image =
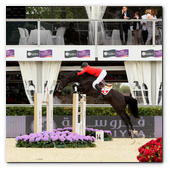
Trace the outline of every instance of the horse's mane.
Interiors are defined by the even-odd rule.
[[[85,74],[79,75],[85,79],[88,79],[86,78],[91,79],[92,79],[92,80],[97,78],[95,76],[88,73],[83,73]]]

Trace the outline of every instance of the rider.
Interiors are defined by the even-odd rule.
[[[101,89],[99,85],[100,82],[104,79],[107,74],[106,70],[105,70],[98,68],[91,67],[87,62],[83,62],[81,68],[83,68],[83,71],[82,71],[77,74],[78,76],[86,72],[90,74],[95,76],[96,77],[98,78],[94,81],[92,85],[95,90],[96,88],[98,92],[98,96],[97,98],[99,99],[103,99],[103,97],[101,93]]]

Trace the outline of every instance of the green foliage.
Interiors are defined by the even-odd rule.
[[[117,116],[117,114],[113,108],[111,107],[86,107],[86,115],[89,116]],[[27,107],[11,106],[7,106],[6,109],[6,115],[9,116],[26,116],[28,115],[33,116],[34,114],[34,107]],[[162,107],[160,106],[158,107],[140,107],[138,108],[138,112],[140,116],[162,116]],[[54,116],[72,116],[72,107],[53,107],[53,112]],[[42,110],[42,115],[46,116],[46,107],[43,107]],[[127,111],[128,115],[132,115],[128,109],[127,107],[126,109],[126,113]]]
[[[42,18],[47,19],[51,18],[60,19],[64,18],[65,19],[75,19],[82,18],[86,19],[88,18],[85,10],[85,7],[66,7],[62,6],[64,7],[26,7],[26,18]]]
[[[125,85],[121,86],[121,88],[119,90],[120,93],[130,93],[130,89],[129,86],[126,86]]]

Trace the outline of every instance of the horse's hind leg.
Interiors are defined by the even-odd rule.
[[[127,130],[127,132],[130,138],[132,138],[132,136],[131,132],[129,128],[129,125],[133,128],[131,125],[133,125],[129,123],[130,117],[126,114],[125,110],[124,112],[120,112],[119,115],[123,121],[126,126]]]
[[[131,122],[131,118],[126,114],[129,122],[129,124],[131,128],[131,129],[136,136],[138,134],[138,130],[137,132],[133,127],[133,126]]]

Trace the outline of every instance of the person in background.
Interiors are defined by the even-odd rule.
[[[74,24],[72,23],[70,23],[69,26],[70,27],[66,29],[64,36],[65,41],[66,45],[70,45],[77,44],[78,38],[78,34],[74,28]]]
[[[150,45],[153,43],[150,42],[152,38],[153,32],[153,25],[152,21],[147,21],[147,27],[148,35],[147,40],[145,44],[146,45]],[[153,11],[150,9],[147,10],[147,16],[146,14],[147,18],[145,19],[153,19],[153,16],[151,12]]]
[[[119,29],[120,33],[120,37],[122,45],[127,45],[128,35],[128,30],[130,27],[129,22],[120,22],[120,26],[119,24],[120,30]],[[131,19],[131,15],[130,12],[129,12],[127,7],[125,6],[123,6],[122,10],[119,17],[121,19]],[[123,31],[125,34],[125,43],[123,40]]]
[[[136,21],[138,22],[134,22],[133,25],[134,35],[135,45],[139,45],[140,43],[140,41],[141,29],[140,30],[141,25],[140,21]],[[135,12],[135,16],[134,19],[141,19],[140,15],[139,17],[139,12]]]
[[[59,98],[59,92],[55,92],[57,93],[54,93],[53,98],[53,104],[62,104],[60,99]]]
[[[142,29],[142,34],[143,44],[145,44],[148,36],[147,25],[147,21],[141,21]],[[147,19],[147,10],[145,10],[145,14],[140,17],[143,19]]]
[[[156,25],[157,24],[160,22],[158,21],[159,22],[155,22],[155,35],[156,45],[159,45],[159,31]],[[156,14],[157,16],[157,10],[156,9],[152,9],[152,11],[153,19],[157,19]]]

